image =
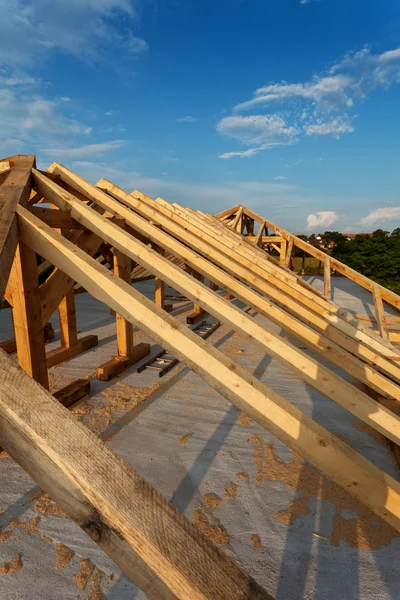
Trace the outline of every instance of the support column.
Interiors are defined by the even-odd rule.
[[[186,319],[187,324],[194,324],[200,320],[206,317],[208,313],[202,309],[200,305],[194,302],[194,308],[193,312],[188,315]],[[194,278],[203,283],[205,278],[205,277],[190,267],[186,266],[186,271],[194,277]]]
[[[46,389],[49,389],[43,326],[42,319],[41,303],[37,270],[36,253],[20,241],[17,247],[9,281],[13,302],[12,311],[17,352],[19,365],[34,379]]]
[[[149,354],[150,350],[150,344],[146,343],[140,343],[135,346],[134,344],[133,325],[122,316],[116,313],[116,324],[118,355],[97,368],[97,379],[104,381],[108,381],[121,373]],[[132,260],[120,251],[114,248],[114,256],[113,261],[114,273],[127,283],[131,284]]]

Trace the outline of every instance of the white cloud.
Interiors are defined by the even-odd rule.
[[[0,36],[2,48],[0,63],[10,66],[34,66],[37,62],[56,50],[70,53],[81,59],[90,60],[103,53],[105,47],[119,48],[132,55],[139,54],[146,50],[147,44],[142,40],[133,36],[131,29],[137,22],[136,2],[129,0],[72,0],[68,2],[49,0],[0,0]],[[124,28],[117,28],[114,24],[115,17],[124,17]]]
[[[258,153],[261,148],[253,148],[245,151],[229,152],[223,153],[219,155],[219,158],[224,159],[229,159],[235,157],[241,157],[241,158],[254,156],[254,155]]]
[[[243,119],[241,128],[237,124],[230,133],[245,144],[249,143],[250,132],[255,131],[257,122],[261,124],[263,118],[272,121],[285,118],[284,128],[291,132],[291,141],[297,141],[303,135],[312,136],[329,136],[337,137],[354,132],[355,108],[356,104],[363,101],[378,87],[386,87],[400,83],[400,48],[374,55],[369,48],[363,48],[361,51],[347,54],[323,74],[316,75],[309,81],[293,83],[284,81],[271,83],[256,90],[252,98],[236,105],[232,109],[234,116],[222,119],[217,125],[217,130],[226,133],[224,125],[231,119]],[[250,111],[257,111],[257,113],[248,117],[237,116]],[[271,110],[280,110],[280,113],[271,114]],[[266,111],[267,115],[259,114]],[[246,122],[246,132],[243,131]],[[260,140],[260,135],[254,137]]]
[[[114,110],[109,110],[104,113],[105,116],[113,116],[113,115],[118,113],[118,111]]]
[[[44,154],[51,155],[56,161],[58,157],[65,158],[82,158],[94,155],[100,155],[112,150],[117,149],[125,145],[127,143],[121,139],[108,142],[95,144],[88,144],[80,147],[66,148],[64,147],[47,149],[43,151]]]
[[[283,180],[286,178],[283,176],[278,176],[274,177],[274,180],[279,181],[279,180]]]
[[[226,117],[217,124],[217,131],[220,133],[238,140],[247,145],[256,144],[262,144],[262,149],[272,146],[290,144],[296,139],[297,129],[287,125],[283,118],[278,115],[265,116],[263,115],[254,115],[249,117],[235,116]]]
[[[318,123],[311,125],[306,125],[305,130],[306,135],[310,136],[315,135],[332,135],[338,138],[345,133],[351,133],[355,130],[351,123],[341,119],[342,118],[336,118],[332,120],[327,122],[323,122],[319,121]]]
[[[21,150],[39,152],[40,148],[65,146],[67,153],[71,147],[101,147],[97,144],[83,145],[79,137],[83,135],[87,139],[92,133],[92,128],[72,111],[72,104],[75,112],[79,107],[68,95],[55,98],[49,97],[50,86],[36,76],[37,69],[43,66],[46,60],[67,53],[81,60],[92,62],[96,61],[110,65],[118,52],[118,66],[124,60],[131,65],[133,58],[143,53],[147,48],[147,43],[133,34],[139,19],[136,7],[140,0],[72,0],[68,2],[53,0],[0,0],[0,143],[3,149],[11,147],[9,140],[19,140]]]
[[[336,212],[332,211],[317,211],[319,212],[309,214],[307,218],[307,230],[313,230],[317,228],[321,228],[328,227],[334,224],[339,218]]]
[[[400,220],[400,207],[388,207],[386,208],[381,208],[373,210],[365,217],[361,218],[359,222],[362,225],[368,227],[373,227],[379,223],[387,222],[392,221],[396,221]]]
[[[189,115],[184,117],[178,118],[176,120],[177,122],[184,123],[188,123],[195,122],[196,120],[196,118],[192,116]]]

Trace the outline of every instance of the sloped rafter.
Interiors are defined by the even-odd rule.
[[[400,530],[400,484],[280,396],[252,376],[215,348],[200,338],[125,282],[121,281],[89,256],[20,206],[18,210],[21,237],[24,242],[46,258],[67,272],[90,292],[95,297],[138,326],[157,342],[167,349],[240,409],[246,412],[264,427],[346,489],[388,523]]]

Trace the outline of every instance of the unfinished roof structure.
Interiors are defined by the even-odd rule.
[[[12,311],[14,337],[2,342],[0,360],[0,445],[150,599],[257,599],[274,597],[274,584],[267,590],[255,571],[250,575],[206,536],[201,523],[193,524],[146,481],[146,471],[138,473],[85,426],[78,422],[68,409],[89,392],[89,378],[75,380],[52,395],[49,391],[49,369],[98,345],[97,335],[77,336],[76,293],[83,290],[115,312],[118,352],[97,367],[97,379],[107,382],[139,363],[145,365],[151,354],[150,342],[136,342],[135,327],[164,351],[164,368],[178,360],[237,408],[370,510],[379,525],[400,533],[400,485],[399,480],[297,407],[290,395],[284,397],[237,361],[188,327],[210,315],[296,376],[387,441],[399,463],[400,350],[396,345],[399,334],[389,326],[399,322],[400,297],[241,205],[214,216],[146,196],[137,190],[129,193],[103,178],[95,186],[57,162],[44,171],[37,169],[34,155],[22,155],[0,160],[0,294]],[[332,272],[340,273],[372,293],[376,315],[354,315],[331,300]],[[297,246],[323,263],[324,287],[322,292],[291,270],[293,248]],[[195,304],[186,324],[173,315],[164,295],[166,285]],[[61,345],[46,352],[44,329],[55,310],[59,310]],[[155,277],[154,302],[131,285]],[[0,542],[10,531],[0,527]],[[279,252],[279,260],[270,254],[271,247]],[[9,355],[16,351],[19,367]]]

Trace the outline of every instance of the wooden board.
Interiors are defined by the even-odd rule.
[[[253,377],[218,350],[200,338],[125,282],[121,280],[56,232],[48,227],[20,206],[18,212],[21,240],[66,272],[84,287],[96,298],[121,314],[198,374],[216,390],[305,458],[375,512],[378,516],[400,531],[400,484],[335,436],[330,433],[282,397]]]
[[[47,392],[23,373],[5,353],[0,352],[0,443],[21,466],[115,562],[119,568],[153,600],[270,600],[271,596],[233,562],[203,536],[201,532],[163,498],[151,485],[114,453],[95,435],[75,419]]]

